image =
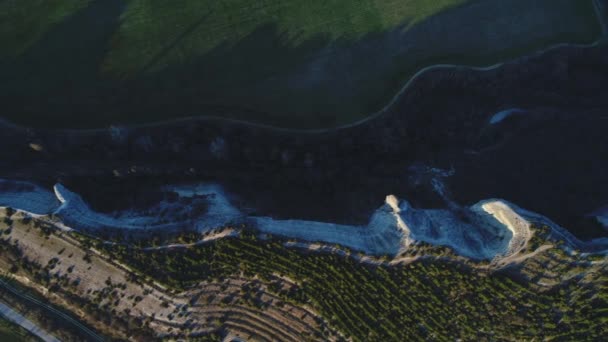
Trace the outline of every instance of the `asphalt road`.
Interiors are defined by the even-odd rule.
[[[4,316],[8,320],[19,325],[34,335],[46,342],[60,342],[60,340],[55,337],[26,318],[10,307],[0,302],[0,315]]]
[[[78,321],[58,310],[53,307],[41,302],[35,298],[26,294],[22,293],[18,290],[5,281],[0,279],[0,287],[5,289],[21,299],[29,302],[44,309],[50,314],[62,320],[66,321],[70,323],[89,337],[87,340],[90,341],[104,341],[104,338],[91,330]],[[49,341],[59,341],[55,339]]]

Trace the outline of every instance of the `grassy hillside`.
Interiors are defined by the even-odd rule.
[[[127,0],[60,0],[51,2],[38,0],[0,1],[0,89],[9,94],[7,118],[30,124],[68,126],[98,126],[118,122],[145,122],[184,116],[217,115],[296,128],[326,127],[355,121],[382,107],[414,72],[425,66],[436,63],[490,64],[559,42],[591,42],[600,32],[590,0],[445,0],[437,1],[415,0],[250,1],[236,0],[193,1]]]
[[[445,9],[467,2],[467,0],[443,0],[430,2],[422,0],[390,1],[371,0],[357,1],[340,0],[324,1],[320,0],[296,1],[263,0],[254,2],[240,0],[192,1],[127,0],[122,23],[117,31],[111,57],[108,62],[117,70],[138,70],[141,62],[136,57],[146,57],[164,48],[167,43],[188,32],[185,42],[179,44],[178,50],[185,50],[185,55],[176,52],[170,57],[174,62],[185,57],[203,53],[221,44],[230,44],[244,38],[261,25],[274,24],[289,43],[296,44],[319,35],[334,39],[346,37],[353,38],[371,32],[390,29],[406,21],[413,24]],[[9,0],[0,4],[2,22],[1,39],[6,42],[4,54],[20,54],[55,25],[89,4],[90,0],[65,0],[55,1],[29,0],[21,1]]]
[[[413,25],[439,12],[466,2],[468,0],[444,0],[436,1],[414,0],[398,1],[367,0],[361,1],[339,0],[282,1],[278,0],[248,1],[239,0],[166,2],[161,0],[130,0],[123,17],[129,18],[118,30],[114,38],[111,52],[106,61],[106,67],[112,71],[138,71],[142,60],[148,60],[167,48],[167,43],[174,44],[155,64],[157,68],[173,63],[186,61],[194,56],[201,55],[221,45],[231,46],[246,38],[261,27],[269,25],[275,27],[280,44],[288,48],[295,48],[309,40],[321,38],[328,41],[340,39],[354,40],[372,32],[383,32],[402,24]],[[274,51],[267,51],[269,59]]]

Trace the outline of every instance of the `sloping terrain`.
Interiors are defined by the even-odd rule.
[[[131,208],[127,215],[117,212],[105,214],[94,211],[80,197],[60,184],[54,186],[56,199],[48,197],[48,192],[41,188],[39,198],[27,190],[37,188],[24,182],[16,182],[11,187],[11,181],[3,181],[5,188],[24,189],[24,194],[17,191],[5,193],[0,199],[0,205],[36,217],[51,217],[61,221],[53,223],[68,231],[75,230],[98,236],[110,232],[120,235],[133,235],[132,231],[142,234],[153,234],[159,232],[169,234],[181,231],[207,233],[221,227],[243,224],[251,225],[261,232],[293,239],[330,244],[337,244],[372,255],[383,255],[394,256],[409,250],[411,244],[420,242],[449,247],[458,254],[478,260],[497,260],[517,256],[526,246],[531,237],[529,221],[513,209],[511,205],[500,200],[483,201],[469,208],[460,207],[455,204],[449,209],[415,209],[406,201],[401,201],[392,195],[386,197],[385,204],[375,211],[366,226],[357,226],[302,220],[277,220],[270,217],[248,216],[229,201],[227,195],[220,186],[213,184],[182,185],[177,187],[167,185],[166,189],[176,189],[178,196],[170,207],[163,201],[151,210],[172,211],[176,215],[167,223],[153,215],[147,215]],[[181,212],[196,212],[200,203],[182,200],[203,195],[207,200],[207,211],[191,216],[186,220],[177,220]],[[48,211],[32,213],[25,208],[49,207]],[[29,198],[33,204],[23,202]],[[543,217],[530,212],[536,218]],[[43,206],[45,198],[49,203]],[[52,203],[59,203],[53,208]]]
[[[3,123],[4,147],[0,152],[0,174],[2,178],[21,179],[45,184],[49,189],[58,181],[79,194],[94,208],[128,204],[125,198],[155,198],[141,189],[184,182],[193,183],[212,180],[238,196],[248,206],[255,207],[257,216],[330,222],[364,226],[388,193],[407,199],[417,208],[442,208],[446,203],[432,187],[435,169],[453,170],[444,181],[447,190],[459,205],[471,205],[484,198],[502,198],[532,211],[544,214],[583,238],[600,237],[606,231],[588,215],[608,203],[605,175],[607,138],[608,122],[605,118],[608,102],[604,89],[608,50],[604,42],[591,47],[564,46],[508,63],[491,70],[445,67],[428,70],[417,77],[386,113],[364,124],[335,131],[307,133],[272,129],[217,120],[202,119],[135,127],[114,126],[108,129],[82,131],[31,129]],[[514,108],[521,110],[491,124],[496,115]]]
[[[61,0],[0,0],[0,97],[4,118],[39,127],[35,128],[0,121],[0,301],[29,327],[38,325],[62,341],[82,341],[85,337],[140,341],[169,340],[235,341],[574,340],[603,340],[608,334],[608,209],[608,101],[606,83],[608,72],[608,2],[604,0],[402,0],[262,1]],[[463,66],[489,64],[520,56],[524,57],[484,68]],[[108,127],[95,129],[52,129],[47,127]],[[149,123],[191,115],[196,118]]]
[[[330,336],[335,333],[320,326],[322,321],[310,308],[283,302],[276,294],[283,286],[287,289],[293,286],[289,281],[278,278],[271,293],[267,285],[253,279],[240,277],[235,274],[232,278],[202,282],[187,290],[174,292],[157,283],[135,275],[129,266],[122,264],[91,247],[89,239],[57,230],[47,222],[23,219],[23,214],[10,215],[10,226],[3,222],[1,265],[12,264],[17,268],[15,279],[39,291],[56,303],[78,313],[78,317],[109,336],[121,338],[140,336],[142,328],[151,329],[157,334],[195,334],[207,333],[217,330],[220,324],[243,336],[258,336],[265,340],[285,340],[296,341],[301,337],[326,331]]]
[[[101,127],[117,123],[143,123],[194,116],[216,116],[293,128],[326,128],[351,123],[365,118],[384,107],[416,72],[429,65],[447,63],[483,66],[500,62],[559,43],[592,43],[602,32],[591,0],[477,0],[327,1],[266,0],[253,3],[241,0],[168,2],[152,0],[63,0],[51,2],[37,0],[9,1],[0,3],[0,88],[5,106],[3,117],[17,122],[40,127]]]
[[[506,269],[500,264],[478,263],[431,246],[421,245],[410,251],[411,259],[392,265],[385,261],[359,262],[350,254],[305,252],[285,248],[282,241],[273,238],[261,240],[247,232],[236,238],[218,240],[212,243],[171,249],[147,249],[120,243],[111,243],[56,229],[51,222],[18,213],[8,216],[3,212],[0,264],[16,265],[11,271],[13,279],[42,293],[54,303],[68,309],[100,331],[112,337],[151,340],[162,337],[201,336],[216,340],[225,336],[264,341],[334,340],[376,341],[458,337],[465,339],[501,339],[562,338],[566,339],[601,338],[606,332],[607,277],[606,257],[601,255],[585,255],[560,247],[565,241],[549,237],[549,227],[532,226],[533,238],[523,252],[529,253]]]

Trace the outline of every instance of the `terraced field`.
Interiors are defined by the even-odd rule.
[[[6,118],[30,125],[83,127],[104,126],[113,123],[138,123],[189,116],[211,115],[294,128],[312,128],[331,127],[360,120],[383,107],[415,72],[426,66],[438,63],[486,65],[525,54],[560,42],[587,43],[594,41],[601,33],[591,0],[449,0],[433,1],[415,0],[385,1],[377,0],[287,1],[267,0],[254,2],[239,0],[206,1],[110,0],[61,0],[52,2],[37,0],[0,2],[0,88],[4,97]]]
[[[264,281],[271,281],[277,274],[292,280],[300,286],[290,292],[278,292],[295,303],[312,303],[329,322],[355,341],[395,341],[413,339],[432,339],[443,340],[458,336],[463,339],[492,340],[528,340],[536,337],[574,340],[593,335],[600,336],[606,333],[603,324],[608,318],[603,307],[608,299],[604,294],[594,296],[590,302],[585,299],[594,293],[603,293],[608,275],[604,256],[594,265],[576,256],[570,256],[562,250],[551,245],[538,249],[534,256],[506,272],[483,272],[483,265],[450,261],[444,252],[433,260],[423,258],[408,262],[401,266],[370,266],[332,254],[304,254],[300,251],[288,250],[278,241],[261,241],[247,234],[243,239],[221,240],[213,244],[168,252],[140,252],[136,250],[107,251],[115,257],[130,263],[145,274],[155,273],[155,279],[172,284],[178,288],[206,279],[221,279],[232,274],[255,275]],[[544,243],[544,238],[536,237],[535,244]],[[520,281],[520,276],[527,278],[527,282]]]
[[[598,339],[606,335],[608,270],[605,256],[570,253],[559,247],[560,241],[550,238],[549,227],[534,227],[534,236],[526,248],[528,255],[506,269],[484,262],[477,262],[457,256],[447,248],[421,245],[397,262],[348,257],[337,253],[315,253],[285,247],[285,241],[268,236],[261,240],[255,233],[245,231],[237,238],[227,238],[204,244],[170,248],[144,248],[120,243],[116,244],[56,229],[51,221],[5,210],[1,214],[0,264],[11,271],[15,281],[41,292],[52,302],[74,312],[84,321],[110,337],[152,340],[156,334],[182,337],[194,335],[216,340],[225,336],[264,341],[340,340],[369,341],[394,341],[426,339],[447,340],[457,336],[465,340]],[[148,245],[155,239],[137,244]]]
[[[207,279],[187,288],[171,291],[156,282],[148,282],[145,275],[138,276],[126,265],[107,258],[91,247],[91,241],[81,235],[74,235],[59,231],[46,223],[29,219],[24,220],[20,214],[13,214],[11,218],[0,223],[4,235],[0,242],[0,265],[5,269],[12,269],[14,278],[42,293],[54,303],[78,312],[78,317],[107,336],[124,339],[142,338],[147,328],[157,334],[182,335],[186,334],[207,335],[226,330],[237,337],[267,340],[298,341],[302,338],[335,340],[339,338],[339,333],[327,325],[323,319],[309,306],[286,301],[280,293],[287,293],[298,287],[292,280],[275,276],[271,283],[234,274],[229,277]]]

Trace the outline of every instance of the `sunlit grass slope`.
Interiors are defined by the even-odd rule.
[[[535,51],[556,43],[589,43],[599,38],[600,30],[591,0],[260,0],[53,0],[0,0],[0,90],[10,95],[7,118],[29,124],[84,126],[101,126],[117,122],[134,123],[169,119],[186,116],[215,115],[291,128],[323,128],[354,122],[383,107],[415,72],[426,66],[438,63],[487,65]]]
[[[274,25],[281,40],[287,47],[295,47],[311,39],[321,37],[330,41],[340,39],[354,40],[372,32],[380,32],[394,28],[401,24],[412,25],[444,10],[471,1],[469,0],[439,0],[435,1],[419,0],[321,0],[294,1],[268,0],[253,1],[233,0],[191,1],[131,0],[123,17],[124,21],[117,33],[107,60],[108,68],[112,71],[138,71],[142,62],[166,48],[167,42],[179,41],[160,63],[162,65],[183,61],[204,53],[220,45],[229,45],[237,43],[251,34],[258,28],[265,25]]]

